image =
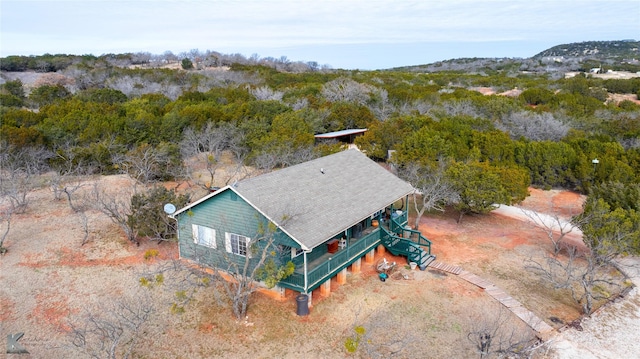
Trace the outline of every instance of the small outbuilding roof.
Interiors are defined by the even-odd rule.
[[[346,136],[348,136],[357,134],[361,134],[367,131],[367,129],[348,129],[346,130],[336,131],[327,133],[319,134],[315,135],[315,138],[323,138],[321,139],[336,138]]]

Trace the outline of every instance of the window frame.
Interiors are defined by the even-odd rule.
[[[196,224],[192,224],[192,236],[195,244],[215,249],[217,248],[216,237],[216,230],[212,228],[205,226]]]
[[[227,232],[225,234],[225,246],[228,253],[244,257],[251,257],[250,248],[251,238],[239,234]]]

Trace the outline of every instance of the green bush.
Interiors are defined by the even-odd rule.
[[[186,70],[193,69],[193,64],[191,60],[187,58],[184,58],[181,62],[181,64],[182,68]]]
[[[188,202],[188,195],[178,195],[174,190],[169,190],[162,186],[158,186],[145,193],[140,193],[133,196],[131,200],[131,205],[132,213],[128,219],[129,225],[137,230],[140,237],[147,237],[153,240],[170,240],[176,237],[176,226],[175,221],[169,219],[163,209],[165,204],[170,203],[179,208],[185,206]]]
[[[159,251],[156,249],[148,249],[144,254],[144,259],[147,260],[157,257],[159,255]]]

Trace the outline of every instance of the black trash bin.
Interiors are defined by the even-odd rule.
[[[301,294],[296,297],[297,306],[297,310],[296,312],[298,316],[304,316],[309,315],[308,297],[309,296],[305,294]]]

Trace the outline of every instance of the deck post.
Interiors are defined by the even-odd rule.
[[[385,254],[385,250],[386,250],[384,246],[385,245],[379,244],[381,245],[378,245],[377,249],[377,253],[379,256],[383,256]]]
[[[375,249],[371,249],[365,256],[365,262],[369,264],[373,263],[374,262],[375,254]]]
[[[345,284],[347,279],[347,270],[348,269],[344,268],[337,274],[337,283],[341,285]]]
[[[320,294],[323,296],[329,296],[331,292],[331,279],[329,279],[324,282],[324,283],[321,284],[320,289]]]
[[[308,276],[307,257],[307,251],[305,250],[303,251],[304,269],[304,288],[306,292],[308,288]]]
[[[351,268],[352,273],[356,274],[361,272],[361,258],[359,258],[354,262],[352,263]]]
[[[312,292],[308,292],[307,294],[308,298],[308,307],[311,308],[313,306],[312,301]]]

